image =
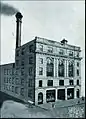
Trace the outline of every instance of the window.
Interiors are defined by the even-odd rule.
[[[40,80],[39,83],[39,87],[42,87],[42,80]]]
[[[16,51],[16,56],[19,56],[19,50]]]
[[[21,54],[24,55],[24,52],[25,48],[22,48]]]
[[[15,81],[13,77],[12,79],[12,83],[13,85]]]
[[[21,95],[24,96],[24,88],[21,88]]]
[[[16,60],[16,65],[19,66],[19,60]]]
[[[39,50],[42,51],[43,51],[43,45],[39,45]]]
[[[38,95],[38,104],[43,104],[43,94],[40,92]]]
[[[21,75],[24,75],[24,69],[22,67],[21,71]]]
[[[60,60],[58,66],[58,76],[60,77],[64,77],[64,60]]]
[[[16,80],[15,84],[18,85],[19,83],[19,79],[17,77],[16,79],[15,82]]]
[[[53,53],[53,48],[52,47],[48,47],[47,53],[48,52],[49,53]]]
[[[69,84],[72,85],[73,85],[73,80],[69,80]]]
[[[19,94],[18,93],[18,87],[15,87],[15,93]]]
[[[33,57],[29,57],[29,64],[33,64]]]
[[[32,89],[29,89],[28,92],[28,97],[32,98]]]
[[[11,85],[11,78],[9,78],[9,82]]]
[[[41,67],[39,67],[39,75],[43,75],[43,68]]]
[[[21,85],[24,85],[24,79],[21,79]]]
[[[6,83],[8,83],[8,79],[9,80],[7,76],[7,80]]]
[[[6,77],[4,77],[4,83],[6,83]]]
[[[54,73],[54,59],[52,58],[47,58],[47,65],[46,69],[47,67],[46,72],[47,76],[49,76],[53,77]]]
[[[32,87],[33,85],[33,80],[31,79],[29,79],[28,83],[28,87]]]
[[[40,58],[40,64],[43,64],[43,58]]]
[[[77,69],[77,76],[79,76],[79,69]]]
[[[68,73],[69,71],[68,75],[69,73],[69,77],[73,77],[74,75],[74,71],[73,73],[74,67],[73,66],[73,62],[69,62],[68,69],[69,67]]]
[[[33,52],[34,50],[34,49],[33,45],[30,45],[29,48],[29,52]]]
[[[29,76],[32,76],[33,72],[33,68],[31,66],[29,69]]]
[[[69,56],[73,56],[73,52],[71,51],[69,51]]]
[[[48,80],[47,86],[48,85],[49,86],[53,86],[53,80]]]
[[[79,57],[79,52],[77,52],[77,57]]]
[[[12,86],[12,92],[14,92],[14,86]]]
[[[77,80],[77,85],[79,85],[79,80]]]
[[[64,54],[64,50],[62,49],[60,49],[59,54],[62,55]]]
[[[15,63],[13,63],[13,68],[15,68]]]
[[[24,66],[24,60],[22,60],[21,63],[22,66]]]
[[[4,75],[6,75],[6,69],[4,69]]]
[[[79,62],[77,62],[77,67],[79,67]]]
[[[64,80],[59,80],[59,85],[62,86],[64,85]]]

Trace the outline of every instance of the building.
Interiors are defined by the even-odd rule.
[[[60,42],[58,42],[46,39],[45,38],[35,37],[35,39],[21,46],[21,29],[22,17],[23,17],[20,12],[16,14],[17,24],[16,40],[15,59],[15,82],[18,81],[16,82],[14,90],[12,94],[13,96],[25,101],[28,102],[28,100],[34,102],[35,105],[51,102],[54,102],[58,100],[67,100],[71,99],[78,98],[81,96],[81,59],[80,54],[81,50],[80,47],[75,46],[67,44],[67,40],[64,39]],[[3,79],[4,78],[0,79],[3,80]]]

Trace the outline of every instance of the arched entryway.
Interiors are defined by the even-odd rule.
[[[77,90],[77,98],[81,97],[80,96],[80,92],[78,88]]]
[[[43,93],[40,92],[38,95],[38,104],[43,104]]]

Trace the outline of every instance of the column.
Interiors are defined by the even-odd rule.
[[[67,61],[66,68],[67,68],[66,71],[66,75],[68,78],[68,65],[69,61],[67,59],[66,63]]]
[[[56,100],[57,102],[57,88],[55,91],[56,95],[55,93]]]
[[[54,78],[55,76],[55,71],[56,73],[55,66],[56,68],[55,63],[55,57],[54,60]]]
[[[59,60],[57,58],[57,78],[58,76],[58,64]]]
[[[65,72],[65,75],[63,76],[67,77],[67,61],[66,59],[64,63],[65,65],[65,70],[64,68]]]
[[[57,58],[55,58],[55,77],[57,77]]]
[[[46,90],[44,90],[43,93],[43,103],[46,103]]]
[[[78,76],[76,75],[77,73],[76,68],[77,70],[77,66],[76,63],[77,63],[75,59],[74,64],[74,77]]]
[[[67,88],[65,88],[65,100],[67,100]]]
[[[77,90],[75,86],[74,91],[74,98],[77,98],[76,93]]]

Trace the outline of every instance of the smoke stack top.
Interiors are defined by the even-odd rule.
[[[15,16],[16,16],[17,19],[22,19],[23,16],[22,15],[20,12],[17,12]]]
[[[22,17],[23,17],[21,13],[19,12],[17,12],[15,16],[16,18],[16,48],[20,47],[21,45],[21,29]]]

